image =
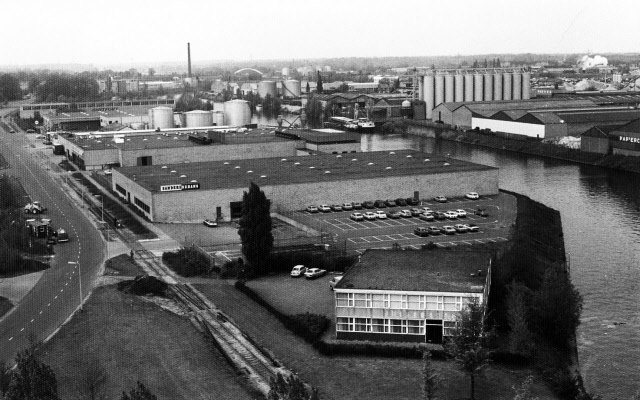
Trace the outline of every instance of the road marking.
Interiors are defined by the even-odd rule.
[[[21,327],[21,332],[24,331],[24,326],[22,329]]]
[[[42,314],[43,311],[40,311],[39,314]]]
[[[61,289],[60,292],[63,292],[63,289]]]
[[[30,319],[32,320],[29,322],[33,323],[34,321],[34,319]]]
[[[54,299],[57,299],[58,298],[57,294]]]
[[[48,303],[47,306],[49,307],[51,303]]]
[[[12,337],[11,337],[7,340],[10,341],[14,338]]]
[[[65,286],[67,286],[68,285],[68,281],[66,284],[65,282]]]

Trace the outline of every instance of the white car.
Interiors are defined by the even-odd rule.
[[[291,277],[299,277],[303,275],[307,270],[305,266],[303,265],[295,265],[290,274]]]
[[[350,218],[355,221],[360,221],[364,220],[364,215],[361,213],[357,212],[350,214]]]
[[[401,216],[405,218],[409,218],[412,217],[412,214],[410,210],[405,210],[407,209],[400,211]]]
[[[309,268],[304,274],[305,278],[308,279],[314,279],[321,276],[325,275],[327,271],[323,269],[317,268]]]
[[[462,209],[458,209],[454,211],[458,214],[458,218],[466,218],[467,214],[468,213],[464,210]]]
[[[458,215],[459,214],[455,211],[446,211],[444,214],[445,218],[450,219],[457,219]]]
[[[456,232],[461,233],[466,233],[468,230],[468,226],[463,224],[456,224],[454,227],[456,231]]]
[[[342,210],[347,211],[353,210],[353,206],[352,203],[347,203],[349,202],[342,204]]]
[[[318,210],[322,212],[330,212],[331,210],[331,209],[328,205],[324,204],[318,206]]]
[[[479,232],[479,226],[475,224],[466,224],[466,225],[468,232]]]
[[[376,217],[379,219],[387,219],[387,213],[381,210],[378,210],[376,213]]]
[[[467,199],[471,199],[474,200],[479,199],[479,194],[475,192],[470,192],[464,195]]]
[[[449,200],[446,197],[442,196],[436,196],[434,199],[436,202],[445,203]]]
[[[311,205],[306,208],[306,209],[307,212],[312,213],[317,213],[319,211],[317,206]]]
[[[106,169],[102,172],[106,175],[112,175],[112,169]]]
[[[377,219],[377,214],[373,212],[369,211],[370,212],[366,212],[363,214],[365,219],[368,220],[373,220]]]
[[[216,221],[214,220],[209,219],[205,219],[203,222],[204,225],[208,227],[217,227],[218,225]]]
[[[422,213],[433,213],[433,210],[428,207],[423,207],[419,209],[422,210]]]

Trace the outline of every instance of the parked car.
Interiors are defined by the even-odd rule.
[[[454,211],[458,214],[458,218],[466,218],[467,216],[467,212],[465,210],[461,209],[458,209]]]
[[[109,169],[106,169],[102,172],[106,175],[112,175],[112,169],[108,168]]]
[[[360,221],[364,220],[364,216],[363,214],[358,212],[355,212],[350,215],[350,218],[355,221]]]
[[[291,277],[299,277],[303,275],[307,270],[305,266],[303,265],[297,265],[295,266],[294,266],[290,274]]]
[[[347,202],[342,204],[342,210],[346,211],[350,211],[353,210],[353,206],[352,203]]]
[[[385,204],[389,207],[395,207],[396,205],[396,204],[395,200],[391,199],[387,199],[386,201],[385,199]]]
[[[12,133],[16,133],[14,129],[10,129],[10,131],[8,132]]]
[[[479,226],[475,224],[466,224],[467,228],[468,228],[468,232],[478,232],[479,230]]]
[[[341,275],[336,275],[332,277],[329,281],[330,288],[332,291],[337,284],[343,277],[343,275],[339,274]]]
[[[450,219],[457,219],[458,215],[457,212],[453,211],[445,211],[444,214],[445,218]]]
[[[474,200],[479,199],[479,194],[475,192],[470,192],[464,195],[467,199],[471,199]]]
[[[217,227],[218,225],[216,221],[211,219],[205,219],[203,222],[204,225],[208,227]]]
[[[489,215],[486,211],[486,210],[482,208],[478,208],[478,209],[474,211],[474,214],[483,217],[488,217]]]
[[[318,207],[314,205],[311,205],[306,208],[306,210],[307,212],[312,213],[317,213],[319,211]]]
[[[401,212],[396,210],[395,210],[388,213],[388,217],[393,219],[397,219],[401,217]]]
[[[421,207],[423,208],[419,208],[421,209],[423,213],[433,213],[433,210],[431,208],[427,207]]]
[[[440,228],[439,228],[435,226],[431,226],[428,228],[429,234],[434,235],[440,235],[441,233]]]
[[[466,225],[462,224],[456,224],[454,227],[456,231],[456,232],[461,233],[465,233],[468,231],[468,227]]]
[[[429,229],[425,227],[418,227],[414,230],[414,234],[421,237],[428,236],[429,236]]]
[[[449,200],[446,197],[442,196],[436,196],[434,199],[436,202],[445,203]]]
[[[309,268],[311,269],[307,269],[304,273],[305,278],[308,279],[314,279],[322,276],[326,274],[327,271],[323,269],[317,268]]]
[[[363,201],[362,203],[362,207],[366,209],[371,209],[375,208],[375,205],[373,201]]]
[[[419,219],[426,221],[434,221],[435,219],[434,214],[430,213],[424,213],[419,216]]]
[[[332,204],[330,207],[331,210],[335,212],[339,212],[343,210],[341,205],[337,204]]]
[[[386,212],[380,210],[376,212],[376,215],[378,219],[387,219],[387,215]]]
[[[374,202],[374,206],[377,208],[386,208],[387,206],[385,201],[383,200],[377,200]]]
[[[447,225],[440,228],[440,232],[444,234],[454,234],[456,233],[456,229],[452,226]]]
[[[412,214],[410,210],[405,210],[407,209],[400,211],[401,217],[408,218],[412,217]]]
[[[420,216],[423,212],[423,210],[416,208],[412,208],[410,211],[413,217],[414,216]]]
[[[357,209],[358,210],[363,208],[363,205],[359,202],[353,202],[352,205],[353,209]]]
[[[52,145],[53,143],[49,140],[44,140],[42,143],[42,144],[47,145]]]
[[[27,129],[26,133],[35,133],[35,130],[33,129]]]
[[[419,204],[419,200],[412,197],[405,199],[407,203],[407,205],[411,206],[415,206]]]
[[[366,212],[363,214],[365,219],[368,220],[373,220],[377,219],[377,214],[369,211],[370,212]]]
[[[407,203],[406,199],[402,198],[397,198],[395,201],[397,206],[407,206]]]
[[[318,206],[318,210],[325,213],[331,211],[331,209],[328,205],[324,204]]]
[[[446,218],[445,214],[443,212],[437,211],[434,213],[434,217],[438,220],[442,220]]]

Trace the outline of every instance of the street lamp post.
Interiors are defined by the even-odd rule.
[[[77,262],[68,262],[68,264],[72,264],[77,266],[78,270],[78,281],[79,285],[80,305],[80,311],[82,311],[82,302],[83,304],[82,289],[81,276],[79,263]]]

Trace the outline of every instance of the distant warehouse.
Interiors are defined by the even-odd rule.
[[[458,197],[472,191],[485,195],[498,194],[498,169],[491,167],[411,150],[337,154],[323,154],[301,157],[250,159],[119,168],[113,171],[112,182],[114,192],[133,205],[153,222],[196,222],[206,218],[229,219],[241,217],[243,192],[248,189],[250,182],[256,182],[272,202],[272,212],[301,210],[312,204],[327,204],[402,197],[430,198],[439,195]]]

